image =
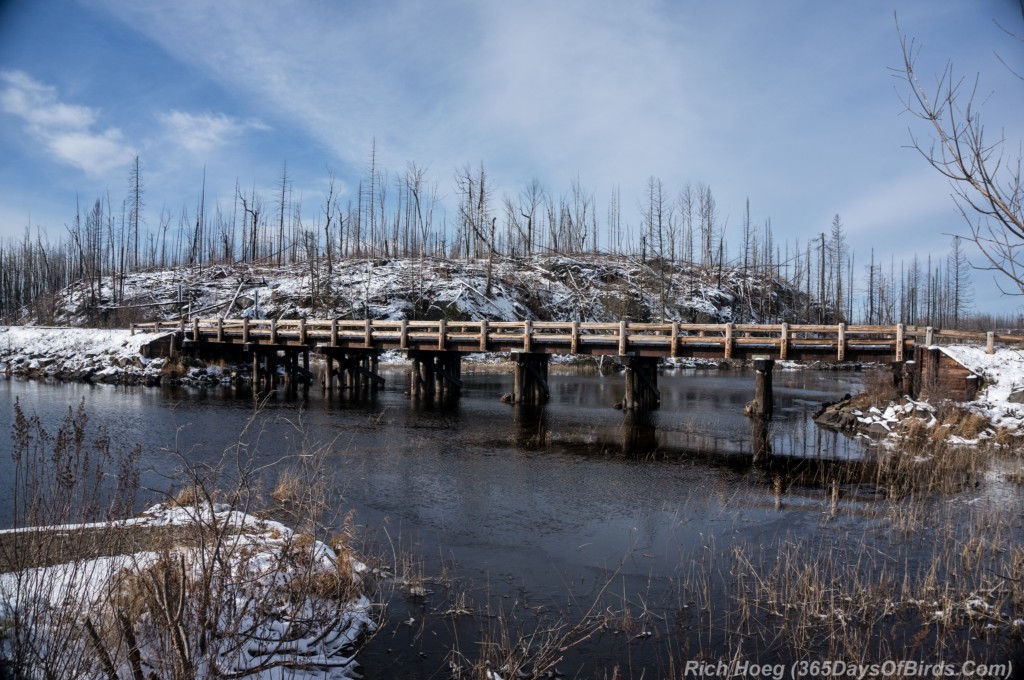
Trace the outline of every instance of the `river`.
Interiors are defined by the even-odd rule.
[[[776,412],[769,435],[773,464],[753,464],[756,432],[741,412],[754,393],[751,372],[684,369],[666,371],[660,379],[662,408],[640,419],[611,408],[624,389],[621,375],[552,375],[550,403],[542,407],[514,407],[498,400],[511,389],[511,375],[466,373],[462,398],[455,404],[420,404],[404,396],[404,373],[391,369],[386,388],[370,401],[358,402],[312,390],[304,397],[275,396],[257,412],[245,390],[121,387],[0,380],[0,427],[10,430],[15,398],[25,411],[54,422],[84,400],[91,421],[106,426],[117,446],[143,445],[144,487],[169,490],[176,463],[174,448],[193,461],[216,461],[252,418],[260,434],[256,460],[268,462],[300,448],[303,436],[330,446],[329,464],[342,512],[352,509],[366,547],[415,577],[417,590],[390,590],[388,622],[360,655],[367,677],[448,677],[450,662],[469,664],[506,634],[538,644],[539,632],[560,625],[572,644],[556,667],[569,676],[663,677],[679,674],[683,660],[735,655],[737,645],[751,658],[794,659],[791,646],[729,638],[735,610],[714,621],[708,600],[729,599],[737,564],[750,563],[752,575],[776,570],[792,544],[842,565],[866,549],[899,554],[924,564],[929,556],[918,547],[899,553],[906,541],[882,526],[893,520],[883,493],[873,486],[827,470],[855,467],[872,454],[863,442],[817,428],[808,417],[820,404],[857,390],[862,377],[856,372],[775,371]],[[606,626],[591,635],[571,627],[587,612],[607,612]],[[1005,487],[995,483],[991,502],[1006,502]],[[6,452],[0,461],[0,476],[12,464]],[[898,641],[879,642],[879,655]],[[476,615],[451,614],[462,605]],[[1010,533],[1020,536],[1019,520]]]

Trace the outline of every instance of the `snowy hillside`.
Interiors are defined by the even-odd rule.
[[[808,308],[805,296],[780,282],[733,268],[670,267],[633,258],[599,256],[577,257],[560,256],[523,259],[495,259],[489,293],[486,262],[406,259],[346,260],[333,263],[330,277],[323,261],[316,268],[303,264],[274,267],[239,265],[143,272],[100,281],[81,281],[63,291],[53,305],[53,319],[32,318],[28,313],[16,321],[21,324],[92,325],[123,327],[134,321],[177,319],[182,315],[217,316],[248,315],[263,318],[331,318],[509,320],[517,319],[607,321],[629,318],[637,321],[676,320],[687,322],[746,322],[799,321]]]

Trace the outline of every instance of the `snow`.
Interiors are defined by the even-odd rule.
[[[132,334],[127,330],[0,326],[0,373],[42,374],[42,376],[63,376],[107,382],[140,382],[158,376],[164,364],[164,359],[148,359],[140,355],[142,347],[164,336],[153,334]]]
[[[129,273],[118,284],[120,296],[115,303],[110,281],[102,281],[98,290],[80,282],[63,291],[55,322],[75,326],[85,325],[100,313],[133,313],[135,320],[175,320],[181,317],[244,316],[259,318],[310,318],[373,319],[438,318],[507,321],[526,319],[597,321],[659,319],[700,322],[752,321],[757,322],[797,321],[794,310],[806,307],[802,294],[775,281],[726,266],[720,269],[679,264],[662,271],[653,260],[599,255],[496,258],[488,291],[487,260],[381,259],[345,259],[333,262],[330,277],[321,265],[315,285],[306,264],[271,267],[245,264]],[[763,300],[771,300],[776,308],[762,310]]]
[[[966,405],[970,410],[988,417],[995,427],[1024,432],[1024,404],[1009,402],[1010,393],[1024,389],[1024,351],[1000,346],[993,354],[987,354],[983,347],[963,345],[952,345],[939,348],[945,353],[982,378],[983,384],[981,391],[974,401]]]
[[[298,599],[293,584],[297,578],[336,573],[346,567],[356,583],[365,566],[353,560],[339,565],[339,557],[328,545],[315,540],[307,553],[285,558],[284,546],[292,545],[298,535],[281,523],[259,518],[218,504],[214,509],[157,505],[120,526],[214,526],[231,529],[230,539],[220,550],[228,565],[212,578],[225,585],[220,628],[229,632],[200,663],[196,677],[214,677],[215,667],[230,673],[255,671],[245,677],[271,679],[286,670],[289,678],[327,678],[338,680],[360,677],[353,654],[358,638],[374,629],[369,601],[363,596],[339,605],[314,592]],[[168,555],[141,551],[130,555],[116,555],[0,575],[0,626],[7,627],[16,609],[41,619],[42,631],[60,634],[60,611],[76,611],[75,620],[91,617],[99,628],[113,617],[112,597],[134,578],[139,578]],[[200,583],[205,573],[200,548],[178,546],[170,554],[179,558],[190,579]],[[160,650],[149,637],[145,612],[136,622],[143,665],[158,663]],[[120,677],[132,677],[126,658],[115,657]],[[248,630],[249,635],[232,637],[230,631]],[[62,639],[59,644],[76,644],[77,638]],[[82,677],[106,677],[98,670]],[[300,628],[301,622],[316,622],[308,628]],[[0,655],[5,657],[11,650],[5,646]],[[74,531],[87,525],[59,529]]]
[[[983,379],[982,389],[974,401],[961,403],[960,407],[988,418],[990,426],[975,437],[949,435],[947,441],[955,446],[972,446],[994,438],[998,429],[1024,437],[1024,405],[1008,401],[1012,392],[1024,389],[1024,352],[1008,348],[999,348],[989,356],[981,346],[953,345],[938,348]],[[866,412],[854,411],[861,429],[882,437],[882,444],[896,447],[903,437],[903,424],[910,418],[920,419],[929,430],[939,425],[936,415],[936,407],[926,401],[916,401],[905,395],[901,404],[891,404],[883,410],[872,407]],[[917,462],[927,462],[928,458],[922,458]]]

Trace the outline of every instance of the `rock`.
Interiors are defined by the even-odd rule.
[[[1024,388],[1021,388],[1011,392],[1009,396],[1007,397],[1007,401],[1013,403],[1024,404]]]
[[[884,436],[889,434],[891,432],[890,428],[881,422],[875,422],[870,424],[867,428],[867,434],[880,435]]]

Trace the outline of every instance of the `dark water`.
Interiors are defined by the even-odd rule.
[[[392,372],[386,389],[370,402],[358,403],[312,391],[306,398],[275,397],[254,417],[260,433],[257,456],[266,462],[299,449],[303,426],[308,437],[331,445],[330,463],[336,486],[375,550],[388,556],[406,555],[423,578],[427,597],[408,597],[397,589],[389,605],[389,622],[360,656],[368,677],[447,677],[448,650],[454,647],[469,658],[505,612],[523,627],[570,620],[599,600],[609,611],[632,610],[636,626],[621,634],[606,632],[568,650],[558,668],[567,675],[607,675],[612,665],[630,669],[631,677],[656,677],[688,654],[686,636],[670,636],[700,554],[739,545],[766,552],[794,537],[830,550],[848,535],[872,530],[876,492],[868,484],[844,488],[838,514],[828,470],[858,464],[867,450],[853,439],[820,430],[808,420],[819,404],[857,390],[860,374],[781,370],[775,374],[776,413],[769,435],[773,464],[753,464],[758,434],[741,412],[753,393],[752,373],[678,369],[661,377],[662,409],[642,418],[611,409],[623,390],[622,376],[553,375],[551,403],[535,409],[502,404],[497,397],[511,390],[510,375],[467,375],[461,401],[447,405],[415,403],[403,394],[404,375]],[[0,381],[0,428],[9,429],[15,397],[26,411],[54,422],[84,399],[91,420],[106,426],[117,443],[143,444],[147,487],[165,488],[176,464],[173,448],[195,460],[216,460],[254,415],[253,399],[230,389],[145,389]],[[443,616],[460,593],[479,616]],[[10,456],[2,455],[0,473],[6,479]]]

